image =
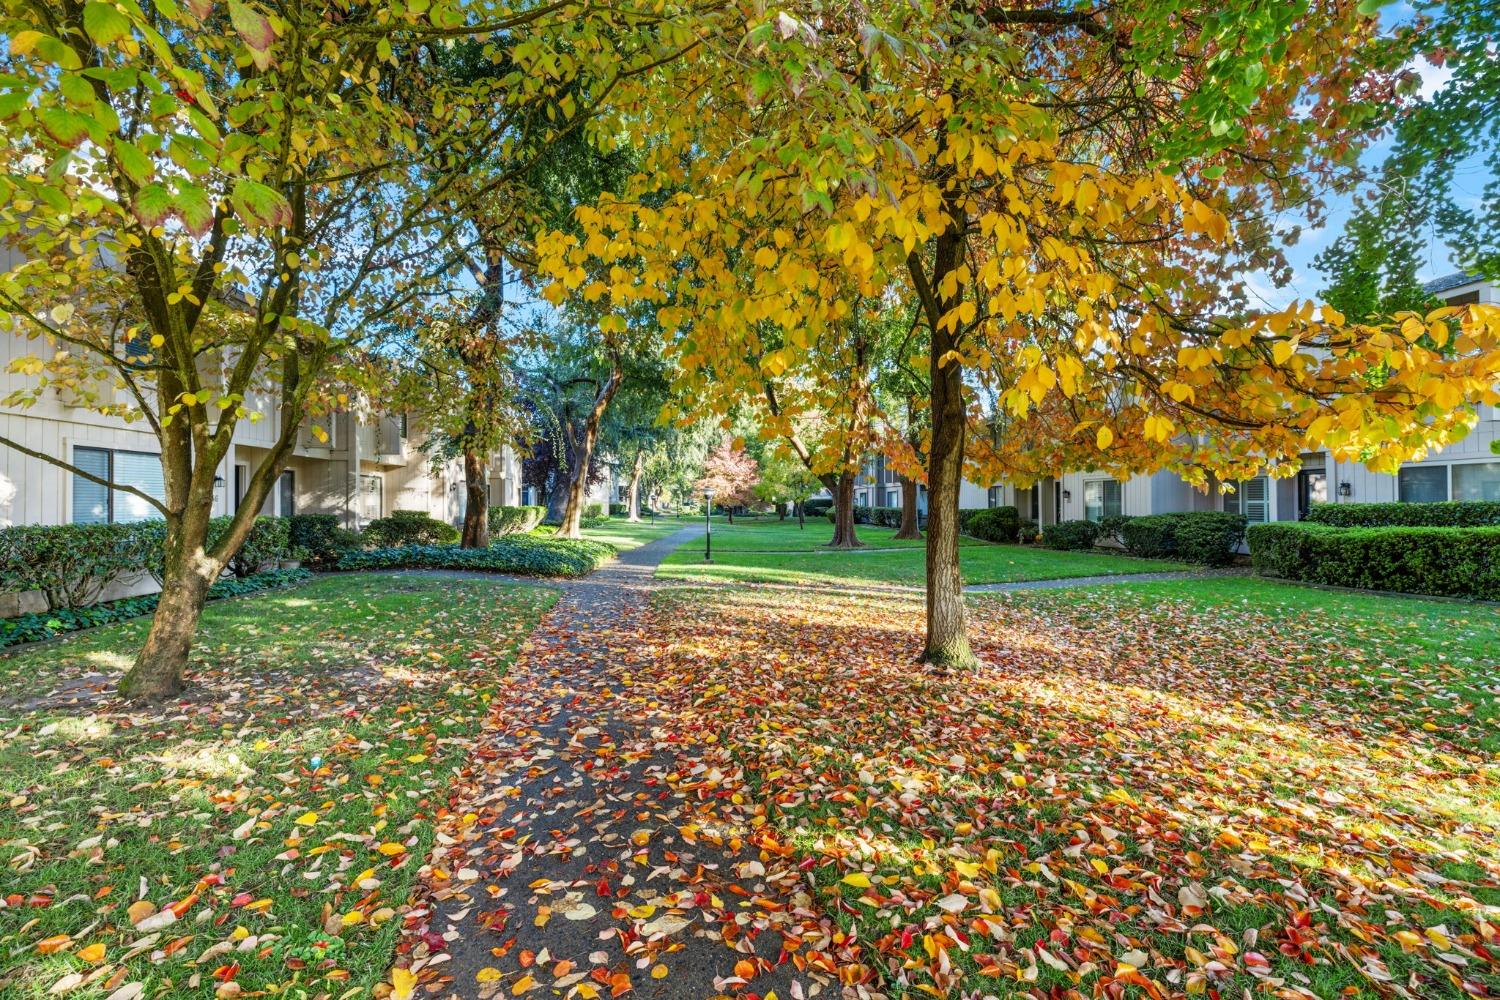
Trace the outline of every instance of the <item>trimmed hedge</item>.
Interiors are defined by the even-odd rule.
[[[420,568],[468,570],[542,576],[574,577],[588,574],[616,554],[615,547],[601,542],[526,535],[512,535],[496,541],[487,549],[463,549],[456,546],[415,545],[345,553],[335,567],[346,571]]]
[[[1021,528],[1021,521],[1017,508],[1013,506],[1000,506],[992,508],[985,508],[972,512],[965,520],[965,511],[960,511],[960,530],[976,538],[987,541],[999,543],[1014,543],[1018,541]]]
[[[49,611],[83,608],[94,604],[106,587],[130,573],[149,567],[153,559],[160,562],[162,520],[123,524],[21,525],[0,529],[0,592],[13,593],[42,592]]]
[[[294,515],[288,519],[288,539],[291,551],[298,554],[312,566],[320,568],[330,566],[346,551],[360,547],[360,541],[358,533],[342,527],[339,515],[324,513]]]
[[[119,600],[77,609],[64,609],[53,612],[28,614],[0,621],[0,648],[27,642],[38,641],[81,629],[114,623],[155,613],[159,596],[153,594]],[[295,585],[310,579],[313,574],[304,569],[270,571],[245,577],[229,577],[216,582],[208,591],[208,599],[213,600]]]
[[[835,506],[833,498],[812,498],[804,501],[804,516],[809,517],[818,517],[830,511]]]
[[[491,506],[488,512],[488,524],[490,535],[495,538],[518,534],[527,534],[540,525],[546,513],[546,506]]]
[[[1103,531],[1100,524],[1086,520],[1072,520],[1044,526],[1042,530],[1042,541],[1045,546],[1052,549],[1068,551],[1091,550]]]
[[[363,534],[364,540],[378,548],[392,548],[417,545],[442,545],[457,542],[460,536],[458,529],[451,525],[433,518],[427,512],[398,510],[387,517],[373,520],[367,525]]]
[[[1414,526],[1450,527],[1474,527],[1500,524],[1500,501],[1447,501],[1430,503],[1407,502],[1314,504],[1306,515],[1306,522],[1343,527]]]
[[[1132,518],[1120,525],[1120,535],[1127,551],[1139,557],[1168,559],[1174,558],[1210,566],[1224,566],[1232,562],[1239,546],[1245,537],[1247,522],[1244,516],[1227,512],[1200,511],[1160,514]]]
[[[1252,561],[1257,573],[1324,585],[1428,595],[1500,600],[1500,525],[1465,528],[1418,526],[1343,527],[1303,522],[1277,522],[1252,525],[1248,533]]]
[[[902,508],[878,506],[854,505],[853,513],[856,524],[868,524],[893,528],[899,528],[901,523]]]

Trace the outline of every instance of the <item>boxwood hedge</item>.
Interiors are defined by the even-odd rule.
[[[1232,562],[1239,546],[1245,537],[1247,522],[1243,515],[1214,511],[1198,511],[1158,514],[1132,518],[1119,524],[1120,536],[1127,551],[1136,556],[1147,558],[1179,559],[1209,566],[1224,566]]]
[[[1473,527],[1500,524],[1500,501],[1448,501],[1429,503],[1413,503],[1409,502],[1316,504],[1311,507],[1306,518],[1307,522],[1344,527],[1411,526],[1451,527]]]
[[[520,535],[512,535],[497,540],[486,549],[464,549],[456,546],[414,545],[344,553],[334,568],[347,571],[420,568],[470,570],[540,576],[575,577],[591,572],[616,554],[615,547],[601,542]]]
[[[1304,522],[1277,522],[1250,526],[1249,535],[1252,564],[1261,574],[1326,585],[1417,594],[1500,600],[1500,525],[1465,528],[1416,526],[1344,527]]]
[[[540,525],[548,509],[544,506],[526,505],[528,506],[491,506],[488,512],[488,525],[491,536],[497,538],[519,534],[527,534]]]

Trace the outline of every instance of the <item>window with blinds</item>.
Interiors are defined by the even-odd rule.
[[[1414,465],[1400,468],[1398,472],[1398,499],[1403,502],[1423,503],[1448,501],[1449,497],[1448,492],[1448,467],[1443,465]]]
[[[1120,482],[1112,479],[1087,480],[1084,484],[1084,509],[1085,519],[1094,522],[1102,521],[1105,517],[1119,516],[1122,512],[1122,495]]]
[[[119,450],[78,447],[73,450],[73,463],[78,469],[122,486],[132,487],[158,500],[165,498],[163,475],[159,455]],[[72,486],[72,521],[79,524],[122,523],[141,521],[161,516],[158,510],[140,496],[118,489],[113,490],[75,473]]]
[[[1243,514],[1249,523],[1261,523],[1269,521],[1269,501],[1270,491],[1268,477],[1262,476],[1236,483],[1236,492],[1223,494],[1223,509],[1228,512]]]

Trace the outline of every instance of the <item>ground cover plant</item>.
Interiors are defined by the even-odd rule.
[[[703,563],[703,538],[684,543],[664,561],[657,574],[662,578],[678,580],[840,584],[859,582],[920,587],[926,577],[922,540],[897,540],[891,529],[874,526],[860,527],[861,550],[834,550],[826,547],[829,527],[813,522],[800,532],[794,522],[769,522],[728,525],[714,524],[713,563]],[[1187,569],[1186,565],[1158,559],[1144,559],[1104,552],[1061,552],[1020,545],[992,544],[964,536],[958,545],[965,583],[981,584]]]
[[[153,710],[127,706],[111,693],[148,627],[145,618],[0,657],[0,857],[5,865],[0,912],[0,995],[26,1000],[64,992],[81,997],[238,995],[271,991],[306,997],[363,994],[385,975],[403,913],[438,818],[448,809],[453,777],[520,641],[555,598],[554,590],[479,580],[370,574],[320,578],[296,590],[209,605],[183,695]]]
[[[787,960],[803,973],[893,996],[1214,995],[1468,997],[1500,991],[1494,908],[1500,904],[1500,771],[1494,754],[1494,656],[1500,641],[1500,613],[1488,607],[1337,595],[1257,580],[1227,579],[1014,594],[970,599],[980,668],[947,676],[913,670],[909,653],[922,625],[917,599],[758,587],[664,592],[636,657],[605,680],[630,685],[630,703],[653,706],[683,770],[714,775],[724,826],[700,813],[694,828],[737,831],[758,851],[750,911],[775,915]],[[695,903],[682,899],[652,919],[692,918]],[[774,964],[748,961],[749,990]]]

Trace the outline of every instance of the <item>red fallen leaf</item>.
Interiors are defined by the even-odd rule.
[[[252,894],[247,892],[241,892],[234,896],[230,902],[230,906],[236,908],[242,907],[250,903],[254,898]]]
[[[595,888],[598,896],[608,898],[613,894],[607,881],[601,878]]]
[[[238,975],[240,968],[240,962],[232,962],[216,967],[212,973],[212,978],[221,982],[227,982],[234,979]]]

